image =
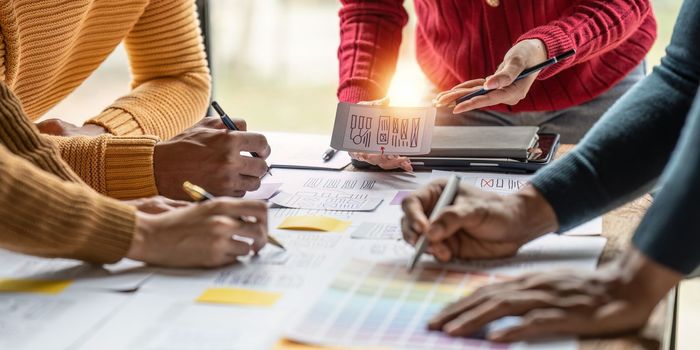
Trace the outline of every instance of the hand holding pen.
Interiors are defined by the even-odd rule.
[[[184,191],[196,202],[204,202],[210,200],[214,200],[215,196],[212,195],[202,188],[189,182],[190,181],[185,181],[182,186]],[[243,224],[258,223],[258,217],[243,216],[239,216],[237,220]],[[281,249],[286,250],[286,248],[276,239],[272,236],[268,234],[267,237],[267,241],[271,244]],[[250,203],[255,203],[258,201],[247,201]]]
[[[214,109],[219,115],[221,119],[224,124],[229,130],[236,131],[240,131],[236,125],[225,112],[219,104],[215,100],[211,104]],[[251,156],[255,158],[264,158],[260,156],[257,152],[250,152]],[[267,170],[267,174],[272,175],[272,174],[268,165]]]
[[[548,59],[547,51],[543,43],[537,39],[521,41],[511,48],[505,56],[504,60],[494,74],[484,79],[478,79],[467,81],[456,86],[450,90],[439,93],[433,101],[436,107],[443,107],[454,105],[453,114],[459,114],[472,110],[500,104],[515,105],[525,98],[540,71],[559,62],[570,58],[576,54],[574,49]]]

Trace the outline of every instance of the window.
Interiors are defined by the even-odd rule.
[[[211,51],[214,79],[214,96],[231,115],[246,118],[250,129],[298,132],[328,133],[331,129],[336,105],[337,65],[336,52],[339,40],[338,19],[339,1],[331,0],[210,0],[211,12]],[[67,99],[47,113],[45,117],[61,118],[77,124],[98,113],[113,100],[129,90],[128,62],[123,48],[119,47],[99,69]],[[413,82],[424,79],[414,59],[413,32],[415,17],[411,15],[411,20],[405,31],[398,69],[393,90],[400,86],[414,94],[421,93],[411,88]],[[669,40],[681,0],[653,0],[659,26],[659,37],[648,58],[649,66],[657,65]],[[406,5],[412,14],[412,1],[406,0]]]

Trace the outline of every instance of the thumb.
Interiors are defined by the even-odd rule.
[[[519,56],[515,56],[508,57],[502,66],[491,76],[486,79],[485,88],[489,90],[503,88],[512,84],[518,76],[521,73],[526,69],[525,64],[525,60]]]

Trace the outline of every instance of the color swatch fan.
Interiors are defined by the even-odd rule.
[[[345,346],[399,349],[463,350],[470,349],[508,349],[511,345],[494,343],[484,340],[483,334],[468,338],[455,338],[426,329],[427,321],[445,305],[496,279],[492,276],[420,267],[408,275],[405,264],[380,262],[374,263],[353,259],[337,275],[329,287],[306,312],[287,334],[287,338],[300,342],[328,346]],[[492,328],[512,323],[513,318],[491,324]]]

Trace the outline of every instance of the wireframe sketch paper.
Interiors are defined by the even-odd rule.
[[[430,152],[436,109],[431,107],[406,108],[368,106],[344,103],[338,103],[331,143],[332,148],[343,150],[379,154],[398,154],[403,155],[426,154]]]
[[[271,202],[277,205],[289,208],[330,210],[345,211],[372,211],[380,205],[383,199],[369,196],[365,193],[324,192],[320,191],[299,191],[294,193],[281,192],[271,199]]]

